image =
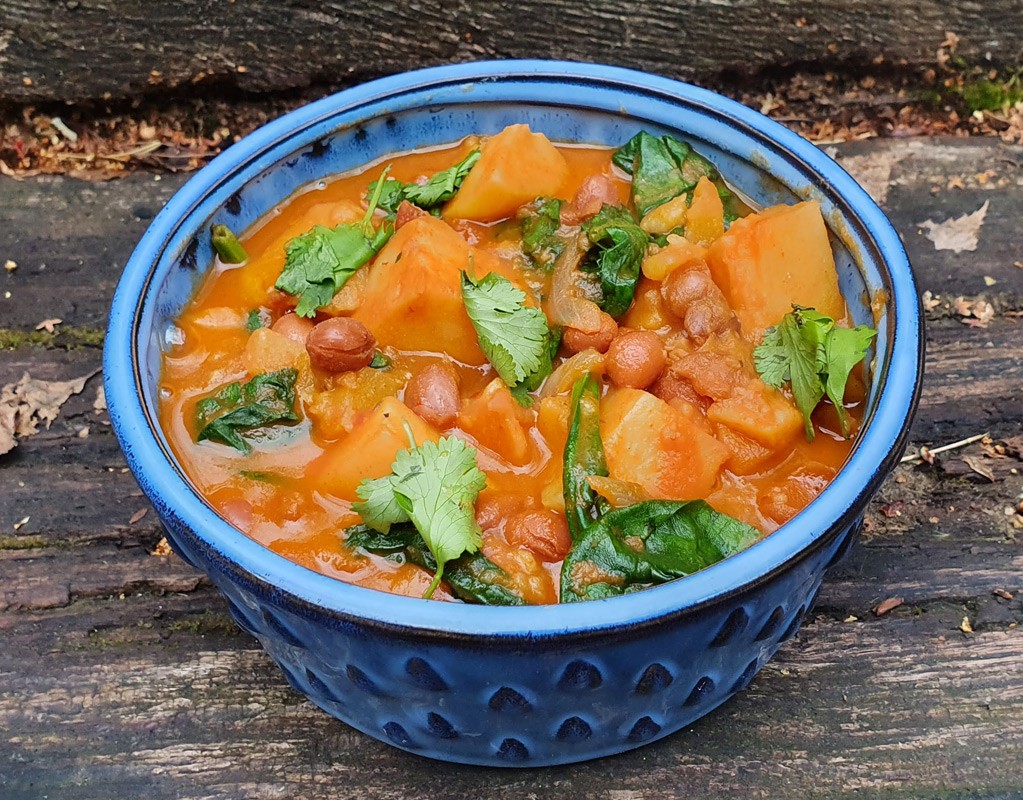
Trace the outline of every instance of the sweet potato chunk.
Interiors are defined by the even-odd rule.
[[[486,222],[497,220],[512,214],[521,206],[540,196],[556,196],[569,173],[566,160],[543,134],[531,132],[526,124],[510,125],[483,143],[479,160],[465,179],[453,199],[445,205],[442,214],[445,219],[469,219]]]
[[[700,178],[693,194],[693,198],[686,215],[685,222],[687,239],[700,245],[708,246],[724,234],[724,212],[723,205],[716,186],[705,176]]]
[[[600,427],[611,477],[639,484],[650,496],[669,499],[687,500],[705,497],[717,481],[719,470],[730,454],[729,450],[689,418],[667,403],[643,390],[624,388],[609,392],[601,404]]]
[[[744,335],[758,338],[767,327],[777,324],[793,304],[812,308],[835,319],[842,319],[847,312],[839,289],[833,254],[819,205],[815,200],[791,206],[775,206],[734,222],[728,231],[710,247],[707,258],[714,280],[724,293],[740,322]]]
[[[408,423],[418,446],[427,440],[436,441],[440,438],[438,432],[394,397],[387,397],[343,439],[331,445],[322,456],[310,464],[309,473],[320,488],[327,493],[346,500],[358,500],[355,490],[363,479],[382,477],[389,474],[397,452],[411,446],[403,423]]]
[[[778,390],[768,386],[758,379],[752,379],[747,383],[737,386],[730,395],[713,403],[707,410],[707,417],[713,422],[724,425],[772,450],[779,450],[790,445],[803,431],[803,418],[793,403]]]
[[[515,400],[508,388],[500,378],[494,378],[480,394],[466,401],[460,410],[458,423],[461,428],[471,435],[482,445],[510,463],[521,466],[529,462],[532,452],[528,431],[533,416]]]
[[[379,344],[405,350],[427,350],[445,352],[460,362],[476,365],[483,364],[485,360],[461,296],[460,271],[469,268],[471,249],[467,242],[442,221],[430,215],[411,220],[395,233],[373,262],[362,295],[362,302],[352,316],[370,329]],[[486,274],[477,264],[477,275]]]

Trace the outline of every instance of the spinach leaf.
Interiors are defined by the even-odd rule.
[[[551,270],[555,261],[565,248],[565,241],[556,234],[561,226],[560,218],[561,200],[554,198],[537,198],[527,209],[527,213],[521,223],[522,247],[535,266]]]
[[[568,436],[564,452],[563,487],[567,522],[573,541],[580,541],[586,529],[608,509],[606,501],[591,488],[586,477],[592,475],[605,477],[609,474],[605,458],[599,426],[600,384],[592,375],[588,374],[578,380],[573,389],[571,401]]]
[[[631,307],[641,270],[641,266],[650,238],[626,209],[605,204],[594,217],[583,223],[582,227],[593,246],[580,266],[581,271],[595,273],[599,278],[603,298],[598,304],[612,317],[619,318]]]
[[[455,596],[468,603],[491,605],[525,605],[525,599],[497,581],[507,577],[507,573],[479,552],[464,554],[446,564],[444,578]],[[438,565],[422,537],[413,525],[405,522],[391,525],[387,533],[381,533],[361,524],[348,529],[344,542],[349,548],[361,548],[374,554],[400,558],[435,573]]]
[[[561,602],[575,602],[621,595],[680,578],[698,571],[744,549],[760,539],[759,532],[746,524],[718,512],[701,500],[684,502],[672,501],[649,501],[608,512],[586,530],[582,538],[577,540],[563,563],[561,578]]]
[[[694,151],[689,144],[669,135],[658,138],[642,130],[615,152],[612,159],[617,166],[633,176],[632,191],[633,203],[639,216],[643,217],[651,210],[681,194],[691,192],[704,175],[717,184],[720,192],[724,187],[718,172],[711,162]]]
[[[233,382],[223,387],[213,395],[202,400],[196,406],[197,427],[199,431],[196,441],[211,440],[226,444],[244,453],[251,453],[251,446],[241,435],[254,429],[280,423],[296,422],[299,418],[294,409],[297,370],[291,368],[258,375],[246,383]]]

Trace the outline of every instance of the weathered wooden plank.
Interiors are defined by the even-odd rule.
[[[0,771],[7,773],[6,798],[135,796],[142,790],[151,798],[257,797],[326,798],[354,787],[366,798],[423,797],[477,797],[484,793],[517,799],[562,792],[580,798],[733,797],[737,791],[755,798],[883,796],[931,796],[947,790],[957,796],[997,798],[1018,788],[1019,749],[1023,744],[1023,632],[1000,625],[967,637],[947,618],[898,610],[885,619],[849,623],[820,618],[810,622],[742,696],[684,732],[640,751],[578,767],[503,773],[437,764],[394,751],[335,722],[289,691],[265,655],[243,634],[234,634],[220,616],[202,613],[193,601],[185,615],[166,610],[171,598],[133,596],[111,602],[85,601],[14,629],[14,648],[0,652],[0,674],[7,690],[0,698],[0,725],[15,734],[0,744]],[[31,671],[19,669],[20,658],[48,655]]]
[[[609,62],[678,77],[708,79],[724,71],[746,73],[768,67],[810,62],[832,67],[846,63],[871,64],[877,57],[914,66],[931,65],[948,30],[960,34],[960,55],[975,62],[1017,63],[1023,48],[1023,15],[1019,1],[941,3],[937,0],[879,0],[870,4],[837,0],[765,0],[737,3],[701,3],[696,0],[671,0],[653,6],[632,0],[579,4],[568,0],[485,3],[472,0],[371,4],[286,2],[217,3],[200,0],[157,5],[138,0],[111,4],[93,0],[76,0],[57,7],[46,0],[6,0],[0,26],[0,100],[75,102],[171,90],[192,93],[235,87],[250,92],[281,90],[313,84],[341,85],[422,66],[486,58],[555,58]]]
[[[906,242],[921,287],[948,298],[986,293],[1008,308],[1023,308],[1023,271],[1013,265],[1020,257],[1016,223],[1023,211],[1023,148],[991,139],[886,140],[843,144],[828,149],[879,199]],[[62,318],[66,326],[92,328],[103,327],[116,282],[130,253],[148,223],[187,176],[138,174],[106,183],[89,183],[61,177],[42,177],[20,182],[0,176],[0,260],[13,259],[18,265],[16,272],[0,274],[0,328],[30,330],[45,318]],[[961,254],[935,250],[933,243],[922,234],[919,224],[929,219],[938,221],[980,208],[987,201],[990,207],[975,251]],[[985,275],[998,281],[988,288]],[[976,177],[990,171],[981,184]]]

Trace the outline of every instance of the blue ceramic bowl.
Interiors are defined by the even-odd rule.
[[[293,686],[323,709],[373,737],[432,758],[484,765],[538,766],[570,762],[621,752],[674,732],[743,690],[783,641],[794,635],[827,570],[849,547],[868,501],[903,450],[921,375],[921,317],[910,267],[896,232],[865,191],[820,150],[778,124],[726,98],[682,83],[619,68],[543,61],[468,63],[408,73],[358,86],[299,109],[247,136],[194,176],[156,217],[127,264],[113,303],[104,358],[105,386],[113,425],[134,475],[157,510],[180,557],[206,573],[224,595],[238,624],[259,639]],[[208,232],[214,222],[244,230],[305,185],[399,151],[496,131],[520,121],[556,140],[620,145],[640,129],[678,134],[693,142],[739,190],[760,204],[818,198],[832,236],[842,289],[858,322],[874,324],[869,300],[883,297],[865,426],[845,467],[820,497],[788,524],[750,549],[683,580],[624,597],[564,606],[496,608],[425,601],[361,588],[311,572],[265,549],[220,518],[194,489],[173,458],[156,420],[158,371],[168,331],[213,260]]]

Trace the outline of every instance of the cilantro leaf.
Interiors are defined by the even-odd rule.
[[[472,151],[460,162],[431,176],[423,185],[412,183],[404,183],[395,179],[384,180],[381,188],[380,180],[369,184],[368,190],[371,194],[380,188],[379,208],[393,215],[402,201],[406,200],[425,210],[431,210],[440,206],[453,197],[469,172],[479,159],[481,154],[478,149]]]
[[[410,521],[408,515],[398,504],[391,481],[391,475],[380,478],[363,480],[355,490],[362,501],[353,504],[352,509],[359,514],[366,526],[386,535],[393,524]]]
[[[318,309],[330,303],[334,296],[355,272],[373,258],[394,233],[393,224],[388,221],[374,231],[371,221],[380,200],[389,166],[378,181],[369,201],[365,216],[360,224],[353,223],[341,224],[332,229],[319,225],[315,226],[307,233],[291,239],[285,246],[286,258],[282,272],[274,287],[299,298],[295,311],[299,316],[313,317]]]
[[[865,356],[876,331],[866,326],[849,329],[838,327],[833,319],[810,309],[796,307],[776,326],[768,329],[762,342],[753,352],[757,370],[764,382],[779,389],[789,382],[797,406],[803,415],[805,434],[809,442],[815,437],[810,414],[826,393],[835,406],[844,436],[849,437],[849,423],[843,404],[844,391],[850,372]]]
[[[424,597],[429,597],[441,580],[445,563],[467,552],[475,552],[482,545],[482,532],[475,518],[474,505],[479,492],[486,486],[486,475],[477,468],[475,449],[455,437],[443,437],[436,443],[428,441],[421,446],[399,452],[392,467],[393,475],[390,481],[396,501],[422,536],[437,563],[437,572]]]
[[[825,383],[825,390],[837,412],[843,436],[848,437],[850,431],[848,417],[843,403],[846,385],[850,374],[855,365],[863,360],[877,332],[866,326],[858,326],[852,329],[835,327],[831,332],[826,342],[825,355],[828,367]]]
[[[349,222],[331,229],[317,225],[309,232],[292,239],[285,245],[286,257],[284,268],[274,287],[300,298],[295,312],[300,316],[313,317],[318,309],[330,303],[334,296],[357,270],[373,258],[393,232],[393,226],[386,224],[370,237],[365,235],[362,225]]]
[[[589,252],[580,267],[582,271],[596,273],[600,279],[602,298],[599,304],[608,314],[615,318],[622,316],[631,306],[640,273],[642,260],[650,240],[649,235],[643,230],[626,209],[605,204],[595,216],[583,223],[583,230],[596,248]]]
[[[260,328],[266,326],[266,320],[261,309],[253,309],[248,312],[246,319],[246,330],[251,333]]]
[[[565,247],[565,241],[556,234],[561,226],[560,218],[561,200],[554,198],[538,198],[527,207],[527,213],[521,223],[522,249],[536,266],[549,269]]]
[[[223,387],[213,395],[202,400],[195,406],[198,431],[197,441],[209,440],[222,442],[244,453],[251,452],[251,446],[241,435],[254,429],[278,423],[294,422],[299,419],[294,409],[297,371],[290,368],[274,372],[261,374],[244,384],[234,382]]]
[[[557,355],[563,335],[563,328],[556,327],[549,330],[540,367],[521,381],[510,387],[511,395],[524,407],[531,407],[533,403],[530,393],[540,388],[544,381],[553,371],[553,362]]]
[[[507,279],[493,272],[478,281],[461,272],[463,302],[478,337],[481,348],[506,384],[513,386],[540,370],[549,347],[549,331],[546,317],[541,309],[524,305],[526,295]]]

